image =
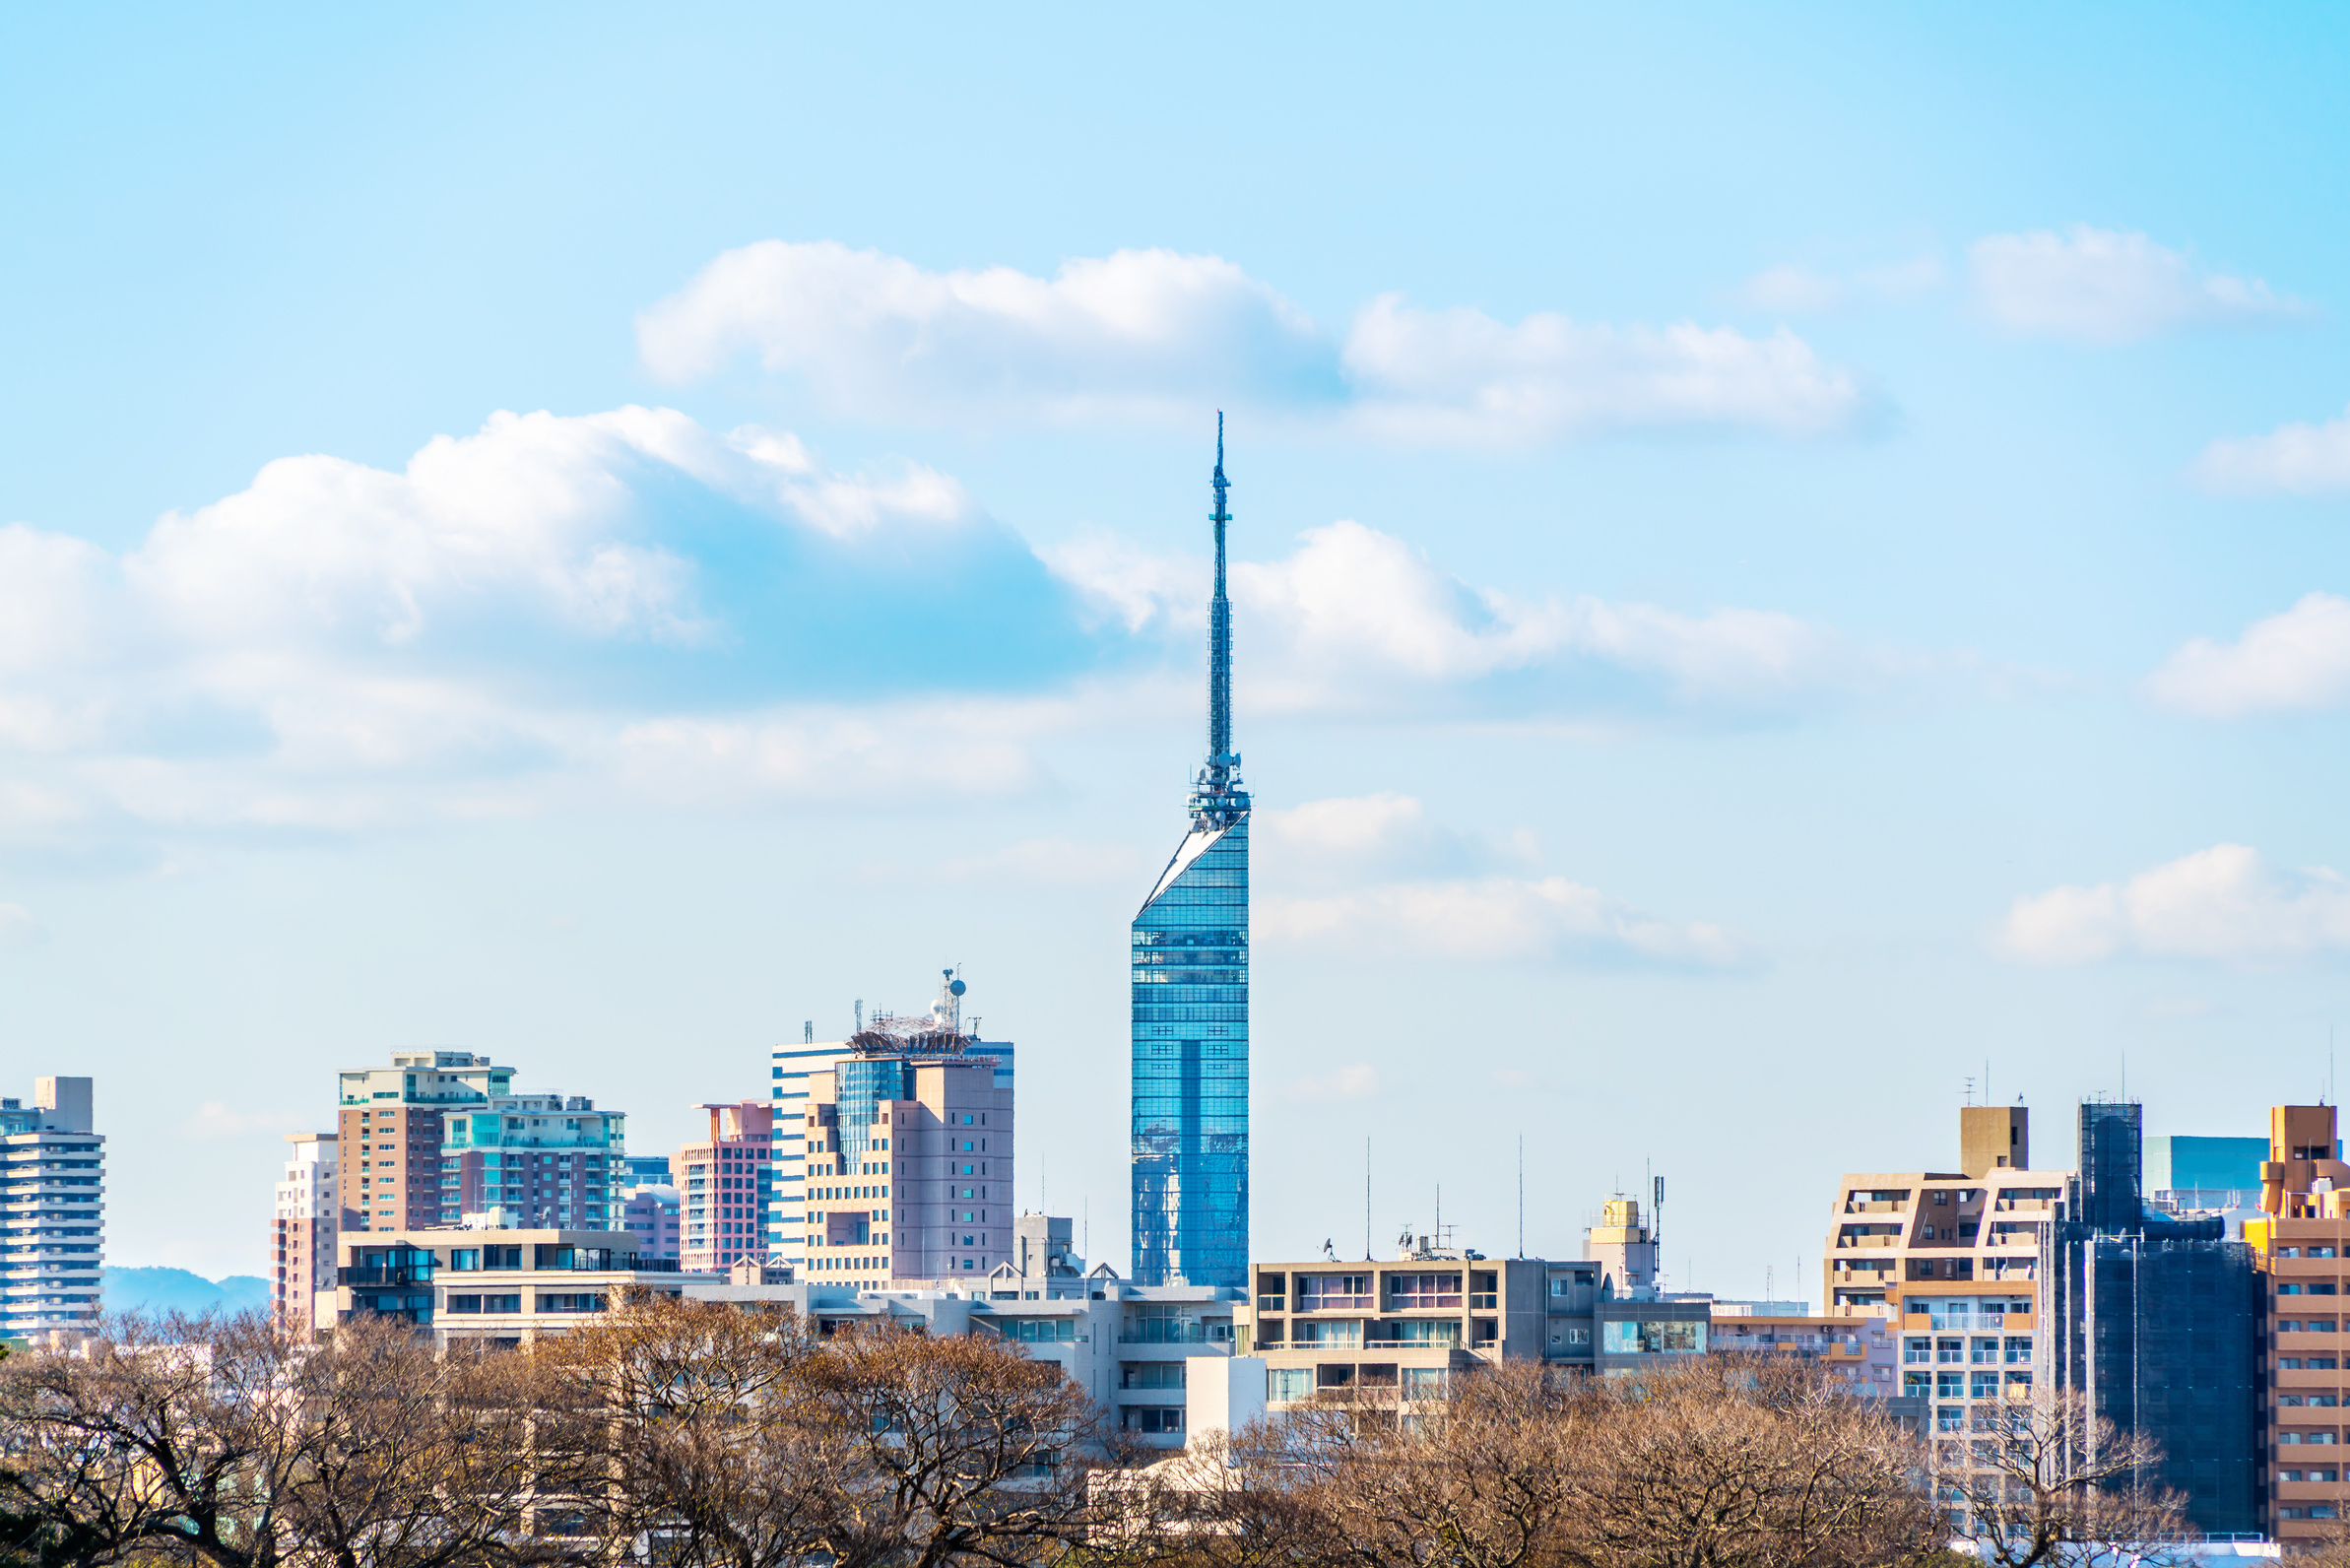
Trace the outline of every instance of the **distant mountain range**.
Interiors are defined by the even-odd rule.
[[[214,1282],[188,1271],[169,1267],[120,1268],[109,1267],[103,1270],[103,1310],[109,1314],[136,1312],[154,1314],[176,1312],[190,1315],[228,1314],[267,1309],[270,1301],[270,1282],[258,1276],[230,1275]]]

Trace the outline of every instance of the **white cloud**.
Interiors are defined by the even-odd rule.
[[[1417,798],[1393,791],[1311,801],[1289,808],[1258,807],[1253,831],[1268,877],[1298,883],[1358,882],[1366,879],[1456,875],[1537,861],[1531,833],[1522,830],[1504,845],[1493,845],[1437,824]]]
[[[1828,365],[1789,331],[1758,339],[1728,328],[1589,324],[1541,311],[1508,325],[1473,309],[1419,310],[1384,294],[1360,310],[1340,344],[1277,292],[1219,257],[1139,249],[1066,262],[1050,280],[1004,267],[934,273],[901,258],[832,243],[769,240],[722,253],[681,291],[639,316],[639,352],[654,373],[678,381],[711,375],[740,354],[752,354],[767,370],[802,380],[830,405],[868,419],[950,420],[986,425],[1038,420],[1200,418],[1203,410],[1237,403],[1313,420],[1338,419],[1384,439],[1487,444],[1543,441],[1612,430],[1704,428],[1802,437],[1848,430],[1868,414],[1868,401],[1851,373]]]
[[[981,517],[958,484],[916,466],[868,477],[825,471],[794,437],[751,428],[722,436],[672,411],[629,408],[583,417],[496,414],[474,436],[434,438],[397,473],[318,455],[271,462],[247,489],[190,512],[169,514],[124,555],[24,526],[0,528],[0,749],[14,757],[0,800],[0,833],[54,832],[112,821],[350,827],[415,815],[498,816],[598,793],[675,802],[900,798],[1024,789],[1035,775],[1024,742],[1051,714],[999,697],[947,695],[959,685],[1030,686],[1083,674],[1086,649],[1065,591],[1016,538]],[[933,669],[907,670],[907,619],[963,651]],[[996,611],[971,605],[965,572],[985,576],[1004,599]],[[1060,633],[1005,637],[998,616]],[[909,746],[914,727],[944,751]]]
[[[2262,712],[2330,709],[2350,703],[2350,599],[2314,591],[2284,612],[2252,623],[2234,644],[2197,637],[2179,648],[2145,683],[2150,695],[2165,705],[2204,717],[2230,718]]]
[[[1462,583],[1399,539],[1350,520],[1304,532],[1294,554],[1272,561],[1235,561],[1229,568],[1230,589],[1250,655],[1236,697],[1255,712],[1362,711],[1413,706],[1441,688],[1457,711],[1463,686],[1513,680],[1512,701],[1524,706],[1603,704],[1622,695],[1606,688],[1627,682],[1675,703],[1769,707],[1881,686],[1896,672],[1890,655],[1862,649],[1788,614],[1731,607],[1695,615],[1640,604],[1614,604],[1591,598],[1530,600]],[[1193,562],[1158,560],[1097,543],[1048,556],[1055,569],[1133,630],[1158,625],[1189,633],[1203,619],[1205,572]],[[1527,676],[1587,688],[1528,693]]]
[[[1969,264],[1975,303],[1992,322],[2014,333],[2113,346],[2189,327],[2261,325],[2309,313],[2302,301],[2276,294],[2261,280],[2197,272],[2187,257],[2157,243],[2142,233],[2113,231],[2078,224],[2064,236],[2049,230],[1984,236],[1970,247]]]
[[[739,352],[752,351],[767,369],[803,376],[824,398],[864,417],[977,415],[991,419],[1064,419],[1197,406],[1227,394],[1285,400],[1327,374],[1328,348],[1306,314],[1227,261],[1161,250],[1120,250],[1105,258],[1071,260],[1049,281],[1004,267],[934,274],[900,258],[832,243],[770,240],[724,252],[681,291],[638,318],[639,351],[654,373],[678,381],[708,375]]]
[[[2251,847],[2224,843],[2151,869],[2123,882],[2060,887],[2016,899],[1995,937],[1995,945],[2010,956],[2026,962],[2051,965],[2087,963],[2125,954],[2257,962],[2350,951],[2350,882],[2326,867],[2294,872],[2274,868]]]
[[[1358,314],[1342,351],[1342,363],[1359,396],[1356,421],[1382,438],[1431,443],[1517,444],[1606,431],[1694,427],[1810,437],[1849,430],[1869,413],[1869,400],[1851,373],[1823,363],[1808,345],[1784,328],[1765,338],[1684,322],[1665,327],[1591,325],[1543,311],[1508,326],[1472,309],[1420,310],[1388,294],[1372,301]]]
[[[0,904],[0,949],[16,948],[31,946],[43,935],[42,929],[31,912],[22,906],[12,904]]]
[[[1366,1064],[1354,1064],[1342,1067],[1331,1074],[1303,1078],[1293,1080],[1287,1087],[1287,1098],[1307,1103],[1333,1103],[1357,1101],[1369,1098],[1378,1093],[1382,1085],[1376,1069]]]
[[[2319,495],[2350,492],[2350,412],[2321,425],[2292,422],[2265,435],[2218,438],[2199,455],[2190,472],[2207,489],[2224,493]]]
[[[1561,877],[1523,879],[1500,877],[1389,882],[1349,892],[1308,897],[1261,896],[1254,913],[1261,940],[1301,945],[1331,945],[1403,956],[1488,960],[1576,959],[1713,968],[1738,967],[1751,959],[1745,944],[1729,929],[1711,923],[1666,921],[1643,914],[1620,900]]]

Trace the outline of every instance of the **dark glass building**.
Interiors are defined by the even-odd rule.
[[[2141,1480],[2186,1494],[2188,1522],[2205,1533],[2255,1533],[2264,1529],[2265,1490],[2259,1453],[2262,1424],[2259,1363],[2265,1298],[2249,1245],[2226,1240],[2227,1221],[2218,1215],[2181,1220],[2148,1208],[2142,1200],[2141,1107],[2134,1103],[2091,1102],[2080,1106],[2079,1174],[2069,1181],[2063,1214],[2047,1232],[2043,1261],[2053,1382],[2085,1395],[2096,1413],[2159,1441],[2164,1459]]]
[[[1208,757],[1189,796],[1191,826],[1131,926],[1133,1278],[1141,1284],[1245,1285],[1249,1251],[1248,794],[1242,784],[1230,727],[1231,625],[1225,583],[1226,482],[1220,420],[1213,479],[1214,574],[1209,622]]]

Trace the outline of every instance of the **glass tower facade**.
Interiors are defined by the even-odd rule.
[[[1226,490],[1220,415],[1214,490],[1214,583],[1209,616],[1208,754],[1190,795],[1191,827],[1133,923],[1131,932],[1133,1278],[1139,1283],[1245,1286],[1249,1246],[1248,822],[1251,809],[1230,736],[1231,623],[1225,582]]]

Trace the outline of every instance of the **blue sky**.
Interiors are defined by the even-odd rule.
[[[918,1007],[939,964],[962,962],[986,1026],[1022,1044],[1023,1202],[1086,1215],[1093,1253],[1124,1265],[1124,925],[1174,838],[1201,737],[1200,649],[1212,414],[1231,411],[1240,743],[1258,803],[1256,1249],[1292,1256],[1356,1232],[1364,1137],[1381,1242],[1435,1206],[1488,1252],[1516,1243],[1515,1140],[1527,1140],[1527,1246],[1571,1254],[1598,1201],[1652,1160],[1678,1192],[1751,1195],[1667,1214],[1673,1282],[1742,1294],[1815,1271],[1835,1173],[1948,1162],[1968,1078],[2035,1105],[2042,1162],[2069,1163],[2071,1105],[2127,1078],[2156,1132],[2242,1133],[2322,1086],[2350,934],[2337,786],[2350,686],[2350,385],[2339,83],[2350,30],[2324,9],[1987,8],[1956,18],[1851,8],[1217,11],[863,17],[709,6],[680,16],[620,9],[29,13],[0,34],[9,244],[0,247],[0,982],[11,1077],[94,1072],[116,1153],[111,1262],[255,1269],[281,1133],[328,1124],[334,1070],[423,1046],[485,1050],[544,1085],[629,1109],[636,1147],[674,1145],[697,1101],[761,1093],[767,1046],[867,1005]]]

